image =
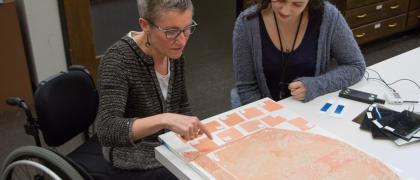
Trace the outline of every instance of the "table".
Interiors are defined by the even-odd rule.
[[[420,179],[420,173],[419,169],[420,161],[420,143],[416,143],[404,146],[398,146],[388,140],[379,140],[373,139],[370,132],[359,130],[359,124],[351,121],[365,111],[370,105],[338,97],[338,91],[318,97],[308,103],[304,103],[289,98],[279,101],[289,109],[300,114],[306,119],[312,123],[332,133],[355,147],[360,149],[376,158],[380,160],[394,170],[403,179]],[[386,82],[390,83],[402,78],[407,78],[419,83],[420,81],[420,47],[415,49],[368,67],[378,72]],[[160,162],[180,179],[203,179],[174,154],[163,145],[155,148],[155,153],[156,157]],[[384,98],[384,92],[389,90],[382,84],[377,81],[363,79],[349,88],[377,94],[380,98]],[[420,90],[414,84],[407,81],[402,81],[391,86],[398,91],[404,100],[420,100]],[[345,102],[346,104],[345,110],[342,119],[319,113],[319,110],[325,102],[332,99],[336,101]],[[410,107],[408,104],[400,105],[393,105],[385,104],[385,107],[395,110],[401,111]],[[414,104],[415,111],[420,111],[420,104]],[[367,70],[370,74],[370,77],[377,77],[373,71]]]

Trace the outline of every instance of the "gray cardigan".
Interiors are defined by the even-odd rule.
[[[125,36],[109,48],[100,62],[99,71],[98,87],[99,95],[99,107],[96,120],[97,132],[100,141],[103,147],[104,157],[108,160],[116,167],[123,169],[149,169],[159,167],[162,165],[155,159],[154,148],[160,144],[156,136],[163,133],[163,130],[138,141],[133,140],[132,127],[133,123],[136,118],[141,118],[167,112],[191,115],[191,111],[186,92],[184,73],[184,62],[183,58],[170,61],[170,75],[167,99],[164,100],[155,72],[152,58],[143,53],[134,41],[130,38]]]
[[[303,82],[307,90],[304,102],[309,101],[321,95],[338,90],[351,85],[357,82],[363,77],[366,67],[364,59],[349,27],[345,20],[337,8],[328,2],[325,2],[324,9],[318,42],[317,57],[315,77],[301,77],[296,79]],[[240,14],[237,19],[233,33],[233,59],[236,82],[235,87],[231,92],[232,107],[237,107],[255,101],[264,97],[271,97],[263,70],[261,39],[260,34],[259,17],[257,16],[247,20],[246,16],[257,11],[256,6],[252,6]],[[337,67],[328,71],[329,62],[333,57],[337,63]]]

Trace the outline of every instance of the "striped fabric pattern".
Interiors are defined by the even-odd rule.
[[[144,53],[131,38],[125,36],[118,41],[108,49],[101,61],[99,67],[98,89],[100,99],[98,112],[96,120],[97,134],[102,145],[105,158],[109,160],[116,167],[123,169],[149,169],[162,166],[154,157],[154,147],[160,145],[157,139],[158,135],[164,133],[164,130],[152,135],[138,141],[133,141],[132,126],[135,119],[146,117],[162,113],[167,112],[191,115],[191,110],[188,101],[185,84],[184,69],[184,58],[170,60],[170,67],[171,75],[169,81],[167,101],[164,100],[156,75],[153,65],[153,59]]]

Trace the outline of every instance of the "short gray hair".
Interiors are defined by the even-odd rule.
[[[193,11],[193,5],[191,0],[137,0],[137,4],[140,18],[143,18],[151,21],[155,21],[166,12],[170,10],[180,11],[182,12],[189,9]]]

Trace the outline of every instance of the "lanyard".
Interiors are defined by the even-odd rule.
[[[285,98],[286,94],[286,85],[287,85],[285,81],[286,67],[286,61],[290,53],[290,52],[294,50],[295,45],[300,28],[303,16],[303,11],[300,15],[298,26],[295,35],[291,49],[291,50],[286,49],[288,48],[283,48],[283,44],[281,38],[280,30],[278,24],[277,18],[275,13],[273,10],[273,14],[276,26],[277,33],[280,44],[281,52],[281,61],[282,69],[281,82],[279,83],[280,89],[279,95],[279,99],[281,99]],[[283,50],[285,49],[286,51]],[[286,58],[285,56],[286,53]]]

